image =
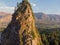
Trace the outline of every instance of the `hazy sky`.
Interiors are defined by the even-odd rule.
[[[34,12],[41,12],[54,14],[60,14],[60,0],[29,0],[32,6]],[[23,0],[0,0],[0,11],[9,12],[13,12],[14,10],[15,5],[16,7],[17,2],[21,2]]]

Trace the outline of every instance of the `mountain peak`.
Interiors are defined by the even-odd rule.
[[[38,45],[39,44],[40,45],[41,43],[41,39],[37,29],[36,29],[34,16],[31,6],[29,2],[23,2],[19,4],[17,9],[13,15],[12,14],[12,19],[10,23],[4,31],[3,30],[2,37],[3,37],[2,41],[2,45]],[[27,0],[22,0],[25,1]]]

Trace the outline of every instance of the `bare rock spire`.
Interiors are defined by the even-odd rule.
[[[41,45],[41,39],[37,29],[36,29],[34,16],[31,6],[29,2],[24,2],[26,3],[23,2],[19,4],[18,8],[12,16],[12,19],[10,23],[4,31],[3,30],[2,37],[2,44],[0,45]],[[28,0],[24,0],[22,1],[26,1]]]

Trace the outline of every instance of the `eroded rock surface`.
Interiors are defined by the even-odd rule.
[[[41,45],[42,41],[41,43],[41,39],[40,36],[36,28],[35,23],[34,15],[30,4],[28,1],[21,1],[23,2],[19,4],[15,12],[12,16],[12,20],[4,31],[3,30],[2,37],[2,43],[0,44],[5,45]]]

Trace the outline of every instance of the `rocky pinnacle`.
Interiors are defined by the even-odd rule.
[[[14,13],[13,13],[11,22],[9,23],[7,27],[2,33],[2,41],[1,45],[41,45],[41,39],[37,29],[36,29],[34,16],[33,11],[30,4],[27,0],[22,0],[22,2],[18,4],[17,8]]]

